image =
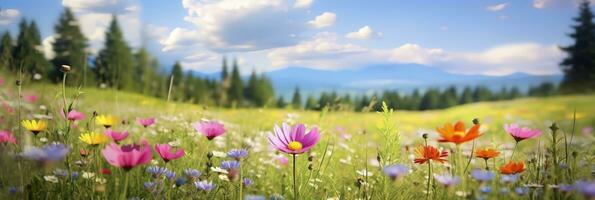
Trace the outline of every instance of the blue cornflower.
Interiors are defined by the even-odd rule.
[[[471,172],[472,177],[476,180],[480,182],[486,182],[492,180],[495,176],[495,174],[493,172],[485,170],[481,170],[477,169]]]
[[[145,189],[152,190],[157,184],[158,183],[152,182],[146,182],[143,184]]]
[[[55,169],[53,172],[54,175],[60,177],[68,177],[69,174],[68,171],[67,171],[63,169]]]
[[[517,187],[514,189],[515,193],[517,193],[519,195],[523,195],[527,193],[528,191],[529,193],[529,188],[525,187]]]
[[[198,189],[208,192],[212,190],[215,186],[216,185],[211,182],[209,182],[205,180],[201,181],[198,181],[194,182],[194,186]]]
[[[435,174],[434,177],[436,181],[447,187],[453,186],[459,184],[461,180],[460,177],[456,176],[453,176],[449,174],[445,174],[441,175]]]
[[[172,179],[176,177],[176,173],[174,171],[168,170],[164,173],[164,176],[168,179]]]
[[[390,179],[394,180],[405,175],[409,172],[409,167],[405,166],[406,165],[394,164],[396,165],[391,165],[384,167],[384,172]]]
[[[266,197],[265,196],[257,195],[245,195],[245,198],[243,199],[248,200],[266,200]]]
[[[501,176],[501,182],[506,183],[513,183],[517,181],[518,177],[518,175],[514,174],[506,174]]]
[[[146,172],[154,176],[155,178],[169,171],[167,168],[156,166],[149,166],[148,168],[147,166]]]
[[[68,153],[70,149],[63,144],[56,143],[45,145],[42,148],[34,147],[25,150],[22,154],[24,157],[31,160],[43,162],[44,161],[58,161],[63,159]]]
[[[490,193],[492,190],[493,189],[489,186],[480,186],[479,189],[480,192],[485,193]]]
[[[575,183],[575,189],[583,195],[589,199],[593,197],[595,197],[595,182],[589,182],[579,181]]]
[[[187,179],[183,177],[180,177],[175,180],[175,185],[178,186],[184,185],[187,181]]]
[[[230,150],[227,154],[228,156],[237,160],[241,160],[239,159],[246,157],[248,155],[248,151],[245,149],[232,149],[234,150]]]
[[[243,178],[242,182],[243,186],[247,187],[253,184],[253,181],[249,178]]]
[[[240,167],[240,162],[233,160],[231,161],[225,161],[221,162],[220,167],[223,169],[228,170],[235,169]]]
[[[186,176],[190,178],[198,178],[201,174],[201,172],[195,169],[188,168],[184,170],[184,172],[185,176]]]

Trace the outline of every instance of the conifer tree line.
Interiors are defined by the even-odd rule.
[[[65,8],[54,27],[54,40],[52,44],[54,55],[52,59],[47,59],[43,53],[42,40],[38,27],[34,20],[22,19],[19,25],[19,32],[15,40],[8,31],[3,33],[0,39],[0,66],[2,71],[16,72],[21,69],[27,78],[37,81],[60,83],[64,73],[60,70],[62,65],[72,66],[67,81],[68,86],[94,86],[134,92],[161,98],[169,98],[174,101],[231,107],[253,107],[276,106],[275,94],[271,81],[264,74],[257,74],[254,70],[246,83],[242,79],[237,61],[233,60],[229,70],[227,60],[223,58],[222,69],[222,74],[220,78],[209,78],[196,76],[188,71],[184,71],[180,62],[176,62],[168,73],[159,69],[159,61],[143,47],[136,50],[129,46],[117,19],[114,15],[105,33],[104,47],[94,56],[88,50],[88,41],[82,32],[77,20],[69,8]]]
[[[470,103],[490,101],[510,100],[522,97],[543,97],[555,95],[559,89],[554,84],[545,82],[541,84],[531,87],[525,92],[516,87],[504,87],[498,92],[483,86],[469,87],[464,87],[460,92],[457,87],[451,86],[443,90],[432,88],[428,89],[422,92],[417,89],[408,94],[402,94],[395,90],[388,90],[370,95],[364,95],[353,97],[349,94],[339,95],[336,91],[328,92],[324,92],[317,98],[313,96],[308,96],[302,105],[300,91],[297,87],[294,92],[291,104],[281,104],[284,106],[290,106],[295,109],[320,110],[327,108],[334,111],[382,111],[381,102],[386,102],[388,107],[403,110],[421,111],[426,110],[443,109],[451,107]]]

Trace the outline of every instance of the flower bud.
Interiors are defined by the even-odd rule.
[[[309,155],[308,157],[308,161],[312,162],[314,159],[314,155]]]
[[[21,80],[16,80],[15,82],[16,86],[20,86],[21,84]]]
[[[428,137],[428,134],[426,133],[425,133],[421,136],[425,139],[429,138]]]
[[[474,125],[478,125],[480,123],[479,120],[480,119],[474,118],[472,121]]]
[[[207,158],[210,159],[215,155],[211,152],[208,152],[207,154]]]
[[[67,65],[62,65],[60,70],[65,73],[69,72],[71,69],[71,67]]]

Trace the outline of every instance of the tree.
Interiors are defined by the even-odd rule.
[[[294,91],[291,104],[293,109],[301,109],[302,107],[302,101],[300,92],[299,87],[296,87]]]
[[[468,86],[466,86],[463,91],[459,99],[459,104],[463,104],[472,103],[474,101],[472,89]]]
[[[171,88],[172,97],[176,100],[181,101],[185,100],[183,99],[184,93],[184,84],[183,86],[184,78],[184,72],[183,72],[181,64],[177,61],[176,61],[173,66],[168,78],[169,81],[172,78],[173,78],[173,81],[171,81]]]
[[[105,41],[104,48],[99,53],[95,61],[95,68],[98,80],[101,83],[111,87],[115,87],[119,89],[123,89],[130,90],[134,84],[132,76],[134,66],[132,53],[124,38],[123,34],[119,26],[116,16],[114,15],[105,35]]]
[[[582,92],[593,91],[595,87],[595,25],[592,20],[593,18],[593,14],[590,9],[589,1],[584,0],[579,7],[579,16],[573,19],[577,24],[572,27],[574,30],[569,36],[574,40],[574,44],[560,48],[568,54],[566,58],[561,63],[561,67],[565,74],[561,86],[561,90],[564,92]]]
[[[141,48],[135,55],[135,63],[134,72],[135,70],[134,77],[135,85],[137,86],[135,90],[143,94],[148,94],[152,91],[151,86],[153,82],[156,75],[156,67],[153,62],[155,62],[151,56],[145,48]]]
[[[13,70],[16,68],[15,67],[12,62],[13,41],[11,36],[9,32],[7,30],[2,36],[0,40],[0,70],[9,69],[9,70]]]
[[[230,86],[228,91],[229,105],[234,106],[242,106],[243,104],[243,92],[244,88],[239,69],[237,62],[237,60],[234,60],[233,65],[232,73],[230,78]]]
[[[315,110],[319,107],[317,102],[315,98],[312,96],[308,96],[305,107],[306,110]]]
[[[457,105],[458,101],[457,96],[457,92],[456,87],[452,86],[444,90],[440,97],[440,101],[438,107],[441,108],[448,108]]]
[[[428,90],[427,90],[423,97],[422,97],[419,109],[422,110],[429,110],[439,108],[440,94],[438,90],[436,89],[430,89]]]
[[[249,78],[248,83],[244,91],[244,97],[253,105],[258,105],[263,103],[261,102],[259,102],[259,98],[257,95],[259,84],[258,75],[257,77],[256,71],[253,70]]]
[[[288,105],[287,104],[284,99],[283,96],[279,96],[277,100],[276,105],[279,108],[284,108]]]
[[[58,23],[54,28],[56,35],[52,44],[52,48],[55,56],[51,61],[54,67],[49,75],[51,80],[54,82],[61,82],[64,73],[60,70],[62,65],[69,65],[71,69],[68,80],[70,84],[68,85],[75,85],[75,83],[82,83],[83,79],[87,72],[87,61],[85,51],[86,46],[87,48],[87,40],[81,31],[77,21],[69,8],[65,8],[59,19]]]
[[[24,18],[19,25],[20,31],[17,40],[17,44],[15,48],[13,53],[14,63],[16,69],[23,67],[24,71],[33,74],[37,73],[42,74],[47,74],[50,64],[46,59],[39,48],[37,48],[41,46],[41,37],[38,29],[36,23],[32,20],[29,24]]]

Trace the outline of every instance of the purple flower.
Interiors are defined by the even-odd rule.
[[[517,181],[518,177],[518,175],[516,174],[505,174],[501,176],[501,182],[504,183],[513,183]]]
[[[394,164],[396,165],[391,165],[384,167],[384,173],[392,180],[396,180],[396,179],[405,175],[409,172],[409,167],[399,164]]]
[[[528,191],[529,193],[529,188],[525,187],[516,187],[515,189],[515,193],[517,193],[519,195],[523,195],[527,193]]]
[[[313,128],[305,135],[306,129],[304,124],[298,124],[292,127],[284,123],[281,129],[279,126],[275,125],[273,133],[268,135],[268,139],[270,144],[280,151],[289,154],[301,154],[309,150],[316,145],[320,138],[319,132],[317,128]]]
[[[243,186],[247,187],[253,184],[253,181],[249,178],[243,178],[242,183]]]
[[[176,173],[173,171],[169,170],[165,172],[164,176],[168,179],[170,179],[170,180],[176,177]]]
[[[23,152],[22,155],[28,159],[41,162],[46,161],[57,161],[61,160],[66,156],[70,149],[63,144],[49,144],[42,147],[43,148],[33,147],[28,149]]]
[[[435,174],[434,177],[436,181],[447,187],[454,186],[459,184],[461,180],[460,177],[447,174],[439,175]]]
[[[156,178],[157,177],[168,172],[169,170],[167,168],[156,166],[149,166],[148,168],[147,166],[146,172],[152,175]]]
[[[477,169],[471,172],[472,177],[476,180],[480,182],[486,182],[492,180],[495,176],[495,174],[493,172],[485,170],[481,170]]]
[[[145,189],[152,190],[157,184],[158,183],[152,182],[146,182],[142,185],[144,185]]]
[[[221,162],[220,166],[222,169],[229,170],[235,169],[240,167],[240,162],[233,160],[231,161],[225,161]]]
[[[480,186],[479,189],[480,192],[483,193],[490,193],[492,191],[491,187],[487,186]]]
[[[245,198],[243,199],[248,200],[265,200],[267,199],[263,196],[257,195],[245,195]]]
[[[208,192],[212,190],[215,186],[212,182],[209,182],[205,180],[201,181],[198,181],[194,182],[194,186],[198,189]]]
[[[232,149],[234,150],[230,150],[227,154],[228,156],[237,160],[241,160],[239,159],[246,157],[248,155],[248,151],[245,149]]]
[[[190,178],[198,178],[201,174],[201,172],[195,169],[188,168],[184,170],[184,172],[185,176],[186,176]]]
[[[559,184],[558,189],[561,191],[566,192],[570,192],[574,190],[574,188],[575,190],[574,185],[563,184]]]
[[[206,136],[208,140],[211,140],[218,136],[223,135],[226,131],[223,124],[220,123],[215,121],[210,121],[206,122],[197,122],[191,125],[195,128],[196,131],[201,133]]]
[[[589,199],[595,197],[595,182],[589,182],[579,181],[575,183],[575,186],[576,190]]]
[[[525,127],[521,127],[517,124],[506,124],[505,123],[504,128],[517,142],[519,142],[526,139],[537,137],[541,135],[541,131],[538,129],[532,129]]]

